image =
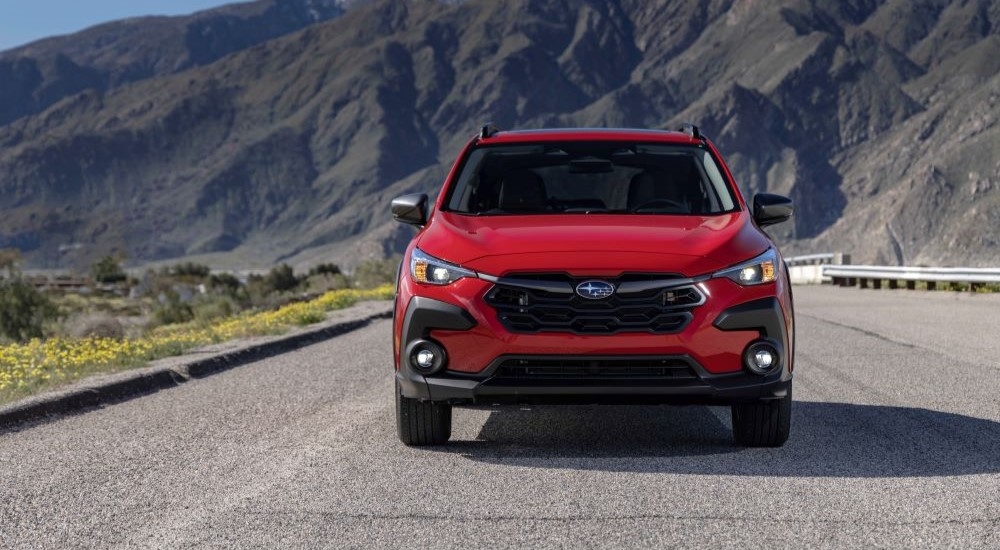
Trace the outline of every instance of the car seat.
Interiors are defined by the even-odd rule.
[[[647,207],[651,208],[677,210],[686,213],[690,211],[690,204],[682,190],[666,171],[654,168],[650,168],[633,176],[629,185],[627,204],[629,210]],[[657,201],[664,201],[657,206]]]
[[[546,209],[546,202],[547,198],[546,191],[542,178],[530,170],[524,169],[517,169],[504,174],[501,180],[499,194],[499,209],[509,211],[541,211]]]

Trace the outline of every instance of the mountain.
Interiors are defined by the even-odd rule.
[[[46,39],[0,53],[0,120],[0,125],[43,111],[62,99],[90,89],[103,93],[133,82],[157,76],[177,73],[213,62],[227,55],[344,14],[344,0],[259,0],[254,2],[233,4],[180,17],[140,17],[98,25],[74,34]]]
[[[795,222],[775,230],[786,252],[842,251],[865,263],[1000,265],[1000,108],[1000,3],[988,0],[811,0],[690,2],[686,0],[471,0],[463,2],[386,1],[355,7],[335,18],[209,60],[183,65],[191,54],[173,54],[173,68],[113,86],[87,86],[0,126],[0,246],[18,246],[35,267],[75,267],[109,252],[124,253],[135,263],[186,257],[224,267],[258,267],[281,261],[302,264],[333,260],[346,264],[399,251],[411,231],[388,220],[388,203],[395,195],[418,190],[436,192],[459,149],[481,123],[491,119],[509,128],[581,126],[672,127],[693,120],[720,146],[744,192],[769,191],[792,195],[798,207]],[[67,36],[55,51],[92,51],[97,47]],[[92,55],[117,68],[125,57]]]

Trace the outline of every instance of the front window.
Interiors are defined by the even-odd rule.
[[[456,212],[479,215],[577,213],[610,213],[708,215],[733,211],[736,207],[735,200],[718,167],[708,150],[694,146],[632,143],[554,142],[541,144],[484,146],[472,151],[464,163],[459,179],[449,192],[446,209]]]

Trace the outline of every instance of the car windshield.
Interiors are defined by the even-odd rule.
[[[733,211],[736,207],[733,195],[708,150],[702,147],[619,142],[609,143],[568,142],[560,143],[497,145],[480,147],[472,151],[464,162],[458,181],[449,192],[447,210],[477,215],[580,213],[610,213],[708,215]]]

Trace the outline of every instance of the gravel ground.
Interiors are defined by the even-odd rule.
[[[389,321],[383,321],[336,339],[133,400],[0,434],[0,547],[513,547],[693,546],[698,547],[1000,547],[1000,339],[996,338],[1000,296],[801,287],[797,288],[799,344],[791,440],[781,449],[741,449],[731,444],[728,409],[713,407],[549,407],[456,410],[453,443],[437,449],[408,449],[397,442],[393,424]]]

